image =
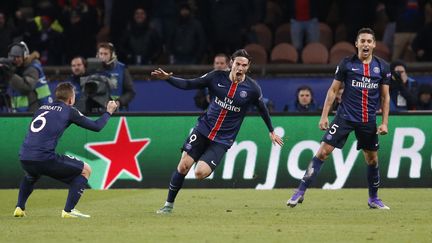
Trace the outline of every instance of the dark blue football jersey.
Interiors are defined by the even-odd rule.
[[[199,117],[195,129],[208,138],[213,141],[231,146],[237,135],[246,113],[251,105],[256,105],[270,132],[274,131],[273,130],[268,110],[263,102],[261,89],[256,81],[247,76],[244,81],[238,83],[232,82],[229,78],[229,71],[212,71],[199,78],[193,79],[184,79],[172,77],[166,81],[181,89],[194,89],[207,87],[210,95],[211,101],[207,110],[203,115]]]
[[[95,131],[100,131],[105,125],[111,116],[107,111],[98,119],[94,121],[88,118],[82,114],[75,108],[67,105],[63,102],[57,101],[49,105],[43,105],[36,111],[29,127],[28,132],[22,145],[19,154],[20,160],[39,161],[53,160],[55,157],[55,149],[59,140],[66,128],[70,126],[73,123],[84,128]]]
[[[380,106],[380,100],[381,94],[380,89],[381,85],[389,85],[391,76],[390,69],[388,63],[381,59],[374,56],[369,64],[363,64],[356,54],[352,56],[344,58],[337,67],[335,75],[335,79],[344,83],[344,90],[342,96],[342,101],[337,110],[337,114],[344,119],[355,122],[371,122],[376,120],[376,113]]]

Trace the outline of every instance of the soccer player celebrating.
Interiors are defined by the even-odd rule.
[[[156,213],[166,214],[172,212],[176,195],[181,188],[185,177],[192,165],[196,162],[195,175],[196,179],[204,179],[210,175],[218,165],[226,152],[232,145],[240,128],[241,124],[250,105],[256,105],[269,131],[270,138],[272,142],[282,146],[284,141],[277,135],[274,132],[269,113],[263,102],[261,90],[257,82],[246,75],[251,63],[251,59],[248,53],[244,49],[240,49],[233,53],[231,60],[232,69],[229,71],[215,70],[202,76],[203,77],[192,79],[183,79],[175,77],[161,69],[154,70],[151,75],[158,79],[166,80],[172,85],[181,89],[191,89],[208,88],[211,99],[207,112],[200,117],[194,129],[185,142],[182,148],[183,152],[179,163],[171,178],[168,195],[165,205]]]
[[[319,128],[326,131],[322,139],[321,147],[311,161],[306,172],[293,196],[287,201],[287,205],[293,207],[303,202],[305,192],[320,171],[321,166],[334,149],[343,147],[349,135],[353,130],[358,141],[357,149],[362,149],[367,165],[367,176],[369,192],[368,204],[370,208],[379,209],[390,209],[379,199],[377,194],[380,182],[377,151],[379,147],[377,134],[384,135],[388,133],[389,97],[390,70],[388,64],[379,58],[372,55],[376,44],[374,31],[369,28],[362,28],[358,32],[355,44],[358,51],[356,55],[344,58],[336,68],[335,78],[327,93],[326,99],[319,124]],[[328,114],[339,90],[344,85],[345,89],[342,95],[342,101],[339,106],[335,118],[329,126]],[[376,120],[376,113],[381,104],[382,112],[382,122],[377,129]]]
[[[61,218],[73,218],[82,217],[87,218],[91,216],[82,213],[75,208],[84,190],[91,172],[90,166],[86,163],[70,156],[55,154],[55,148],[59,139],[66,128],[73,123],[84,128],[94,131],[100,131],[105,125],[113,112],[118,108],[114,101],[109,101],[106,108],[106,112],[98,119],[94,121],[84,116],[77,110],[73,106],[75,102],[75,95],[74,86],[68,82],[63,82],[58,85],[55,91],[56,101],[51,104],[41,106],[35,113],[24,141],[19,152],[19,156],[25,175],[20,185],[18,200],[14,214],[15,217],[22,217],[26,216],[25,209],[26,202],[33,190],[35,182],[43,175],[48,176],[66,183],[69,185],[69,191],[65,207],[61,214]]]

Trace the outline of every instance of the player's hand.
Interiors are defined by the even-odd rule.
[[[173,74],[172,72],[168,73],[163,70],[160,68],[157,69],[151,72],[151,76],[157,78],[157,79],[166,80],[170,78]]]
[[[383,124],[381,124],[378,128],[377,130],[377,134],[380,135],[386,135],[388,133],[388,129],[387,125]]]
[[[328,117],[321,117],[320,121],[319,122],[319,128],[322,130],[327,130],[329,127],[329,122]]]
[[[112,100],[107,103],[107,108],[106,108],[108,113],[112,114],[117,108],[118,107],[116,102]]]
[[[278,144],[279,146],[283,146],[284,143],[281,137],[277,135],[273,132],[270,132],[269,135],[271,140],[273,144]]]

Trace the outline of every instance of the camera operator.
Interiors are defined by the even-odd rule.
[[[390,66],[392,74],[390,89],[391,105],[390,104],[391,111],[395,111],[414,110],[416,103],[416,97],[417,83],[415,80],[408,76],[406,69],[406,64],[401,61],[393,61]]]
[[[115,100],[118,106],[123,110],[127,110],[128,105],[135,95],[135,92],[132,78],[126,66],[122,63],[118,61],[113,44],[107,42],[103,42],[98,44],[97,49],[97,56],[103,63],[104,70],[100,74],[104,75],[110,79],[113,86],[110,93],[111,99]]]
[[[3,58],[2,57],[0,71],[1,75],[0,77],[1,81],[6,88],[10,99],[10,107],[9,111],[16,112],[32,112],[38,109],[38,106],[52,102],[51,93],[46,78],[39,60],[39,53],[35,52],[30,54],[27,45],[23,42],[13,44],[10,46],[7,59]]]

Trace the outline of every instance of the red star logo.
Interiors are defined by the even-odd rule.
[[[89,151],[104,159],[108,164],[103,181],[103,189],[107,189],[115,182],[122,172],[125,172],[135,179],[139,181],[142,179],[141,171],[139,165],[137,158],[140,153],[147,147],[150,142],[150,138],[140,139],[131,139],[129,129],[125,118],[121,117],[114,141],[105,142],[89,143],[85,146]]]

